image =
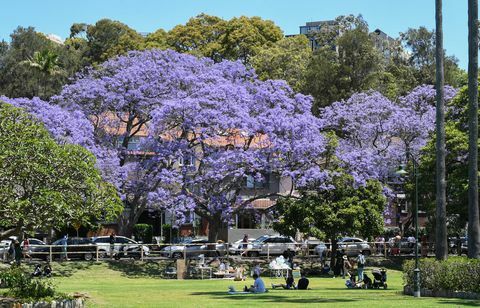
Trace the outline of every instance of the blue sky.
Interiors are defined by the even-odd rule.
[[[151,32],[159,28],[168,30],[176,25],[185,23],[190,17],[203,13],[219,16],[226,19],[236,16],[257,16],[272,20],[281,27],[285,34],[298,34],[299,26],[309,21],[332,19],[339,15],[352,14],[362,14],[372,30],[379,28],[395,38],[401,32],[411,27],[425,26],[430,29],[434,29],[434,0],[289,0],[239,0],[235,1],[217,0],[85,0],[78,1],[58,0],[6,0],[1,2],[0,15],[0,39],[9,40],[9,34],[18,26],[34,26],[38,31],[56,34],[63,38],[68,37],[70,25],[75,22],[93,23],[102,17],[121,21],[140,32]],[[443,8],[444,20],[444,45],[449,55],[454,54],[460,61],[460,66],[466,69],[468,60],[467,29],[467,0],[444,0]]]

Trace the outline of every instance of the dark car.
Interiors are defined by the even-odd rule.
[[[66,247],[67,251],[67,256],[70,260],[70,258],[83,259],[88,261],[93,259],[96,254],[97,246],[90,239],[86,238],[68,238]],[[51,249],[52,253],[52,260],[64,258],[64,250],[63,239],[60,239],[52,243]],[[50,258],[50,249],[48,245],[44,249],[46,253],[44,259],[49,260]]]

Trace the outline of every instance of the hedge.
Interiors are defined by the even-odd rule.
[[[447,260],[443,261],[438,261],[434,259],[421,259],[419,263],[420,275],[420,287],[423,289],[456,291],[480,293],[480,260],[474,259],[468,259],[464,257],[451,257]],[[413,271],[415,267],[415,260],[407,260],[403,266],[403,278],[406,285],[413,287],[414,283]]]
[[[153,235],[153,229],[151,225],[145,224],[137,224],[134,226],[133,233],[134,235],[136,240],[145,243],[152,243]]]

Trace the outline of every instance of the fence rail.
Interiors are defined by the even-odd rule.
[[[114,258],[133,258],[142,260],[149,259],[187,259],[204,257],[209,258],[221,258],[230,257],[246,259],[255,259],[260,258],[270,260],[279,255],[292,254],[297,258],[316,259],[322,261],[331,256],[332,243],[325,243],[321,246],[316,246],[311,243],[270,243],[256,246],[251,243],[245,248],[243,243],[190,243],[168,244],[114,244],[103,243],[99,244],[77,245],[29,245],[27,249],[23,249],[22,258],[36,258],[49,261],[57,259],[66,260],[72,259],[99,260]],[[391,257],[413,255],[416,243],[407,243],[403,242],[394,244],[385,242],[362,242],[364,243],[340,244],[337,249],[344,250],[348,257],[355,257],[360,252],[371,257]],[[434,243],[417,243],[417,248],[421,256],[431,255],[434,250]],[[15,258],[9,251],[9,246],[0,248],[0,257],[5,261],[11,261]]]

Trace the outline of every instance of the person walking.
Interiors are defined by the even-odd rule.
[[[363,279],[363,274],[366,261],[365,257],[361,251],[360,250],[359,254],[356,259],[357,265],[358,277],[358,281],[362,281]]]
[[[247,254],[248,246],[248,234],[244,234],[244,236],[242,240],[242,245],[243,253],[242,251],[241,256],[243,256]]]
[[[114,254],[115,245],[116,239],[115,234],[116,233],[112,232],[109,238],[110,248],[110,258],[113,258]]]
[[[17,240],[15,240],[14,243],[14,253],[15,263],[16,265],[20,265],[21,261],[21,259],[23,256],[21,246],[19,241]]]
[[[69,260],[67,252],[68,238],[68,234],[65,234],[61,242],[63,255],[63,259],[67,261]]]

